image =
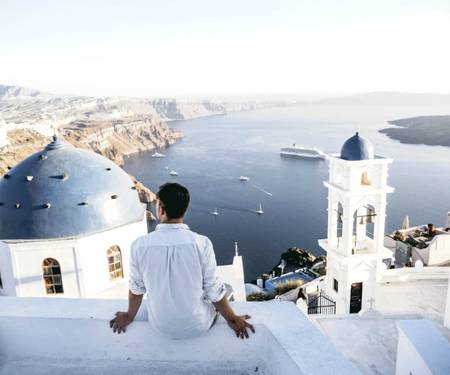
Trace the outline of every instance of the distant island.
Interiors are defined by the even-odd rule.
[[[384,133],[391,138],[407,144],[414,144],[437,145],[450,147],[450,115],[444,115],[440,116],[422,116],[388,121],[389,124],[396,126],[379,130],[380,133]]]

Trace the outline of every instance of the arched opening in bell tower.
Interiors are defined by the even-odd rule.
[[[365,240],[369,239],[373,240],[375,231],[375,220],[376,214],[374,206],[370,204],[364,204],[357,209],[354,213],[353,218],[353,235],[354,241],[353,245],[354,249],[360,249],[363,244]]]

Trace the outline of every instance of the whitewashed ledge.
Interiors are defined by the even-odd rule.
[[[206,335],[194,339],[170,340],[155,333],[147,322],[145,310],[139,312],[137,319],[128,329],[126,333],[118,335],[113,333],[108,323],[116,311],[127,309],[125,300],[110,300],[0,297],[0,375],[81,374],[249,374],[326,374],[341,375],[358,374],[359,372],[305,316],[301,314],[295,304],[288,302],[240,302],[232,304],[237,313],[249,313],[257,331],[249,340],[238,340],[222,319]]]

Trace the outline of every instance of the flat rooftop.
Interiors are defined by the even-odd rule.
[[[123,335],[114,334],[107,324],[116,311],[124,311],[127,306],[127,300],[0,297],[0,375],[57,374],[173,374],[275,374],[292,375],[317,373],[339,375],[360,373],[355,366],[336,349],[327,337],[322,334],[312,322],[299,311],[295,304],[288,302],[234,302],[233,307],[237,313],[251,315],[257,332],[247,340],[237,339],[224,320],[219,319],[209,332],[199,338],[180,340],[170,340],[153,331],[146,319],[145,307],[140,310],[136,319]]]

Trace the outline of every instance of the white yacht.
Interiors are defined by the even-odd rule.
[[[152,153],[152,157],[155,158],[164,158],[165,156],[166,155],[156,152],[153,154]]]
[[[325,153],[321,150],[317,148],[313,147],[312,148],[300,146],[298,146],[294,143],[292,147],[288,147],[282,148],[280,150],[280,154],[283,156],[296,157],[311,158],[315,158],[324,159],[325,157]]]
[[[239,180],[243,182],[245,181],[248,181],[249,179],[249,177],[245,176],[241,176],[240,175]]]
[[[219,215],[218,209],[216,207],[215,210],[212,212],[211,213],[212,215],[217,216]]]
[[[264,213],[263,209],[262,211],[262,206],[260,202],[258,210],[255,212],[259,215],[265,214]]]
[[[173,170],[172,170],[168,173],[172,176],[178,176],[178,172],[177,172]]]

